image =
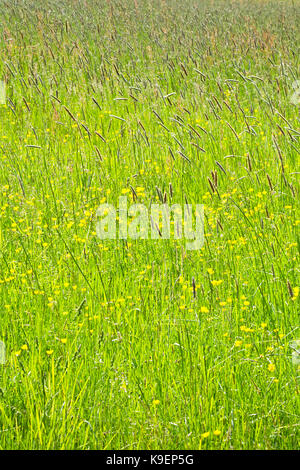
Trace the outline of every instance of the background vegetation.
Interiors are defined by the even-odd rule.
[[[297,354],[299,294],[299,202],[297,180],[299,165],[299,108],[295,101],[299,63],[299,1],[77,0],[0,0],[0,78],[6,82],[7,104],[0,106],[0,337],[6,344],[6,364],[0,366],[0,448],[7,449],[289,449],[299,446],[299,402]],[[205,246],[199,251],[186,251],[184,240],[99,241],[95,232],[95,211],[105,201],[117,204],[119,196],[127,194],[130,199],[147,204],[161,200],[177,203],[205,203]]]

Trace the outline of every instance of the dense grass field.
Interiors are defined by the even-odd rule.
[[[0,366],[0,449],[296,449],[299,445],[299,192],[299,43],[300,1],[144,0],[0,0],[0,79],[6,83],[6,104],[0,105],[0,338],[6,346],[6,362]],[[117,204],[121,194],[148,207],[154,202],[205,204],[205,243],[201,250],[186,251],[185,240],[100,240],[96,234],[96,210],[102,202]]]

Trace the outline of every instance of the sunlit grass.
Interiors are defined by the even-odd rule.
[[[66,0],[18,1],[0,3],[0,78],[6,82],[6,105],[0,105],[0,338],[6,345],[6,365],[0,365],[0,449],[293,449],[299,445],[299,367],[294,346],[299,337],[299,198],[297,180],[299,169],[299,107],[292,100],[299,67],[299,1],[244,1],[130,0],[118,2]],[[159,201],[157,187],[168,203],[205,204],[205,246],[199,251],[186,251],[184,240],[99,240],[96,235],[95,212],[102,202],[117,204],[121,194],[147,205]]]

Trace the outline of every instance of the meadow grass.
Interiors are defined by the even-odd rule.
[[[93,0],[0,0],[0,79],[6,82],[6,104],[0,106],[0,338],[6,345],[6,363],[0,366],[0,449],[296,449],[299,444],[299,353],[290,347],[299,337],[299,210],[297,178],[299,171],[299,103],[293,98],[298,89],[300,1]],[[101,202],[117,203],[120,194],[143,204],[158,202],[160,193],[167,203],[205,204],[205,244],[200,251],[186,251],[184,240],[99,240],[96,235],[95,214]]]

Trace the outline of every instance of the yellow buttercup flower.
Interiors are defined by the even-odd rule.
[[[200,310],[202,314],[203,313],[208,313],[209,311],[209,309],[205,306],[201,306]]]
[[[212,280],[211,282],[214,287],[219,285],[224,281],[222,280]]]

